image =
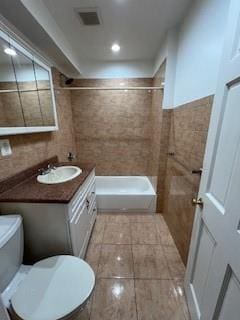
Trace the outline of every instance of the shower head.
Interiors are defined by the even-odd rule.
[[[61,74],[62,80],[63,78],[63,82],[65,85],[69,85],[72,84],[72,83],[74,79],[73,78],[69,78],[63,74]]]
[[[73,78],[66,78],[65,83],[67,85],[68,85],[72,84],[73,80]]]

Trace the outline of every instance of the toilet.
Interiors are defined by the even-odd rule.
[[[21,216],[15,215],[7,215],[0,217],[0,291],[5,306],[13,312],[17,319],[26,320],[47,320],[74,319],[74,315],[79,313],[90,297],[95,285],[95,274],[89,265],[81,259],[73,256],[67,255],[54,256],[40,261],[31,266],[22,265],[23,253],[23,229]]]

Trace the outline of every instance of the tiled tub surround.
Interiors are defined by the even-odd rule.
[[[151,112],[152,92],[145,91],[124,91],[98,90],[94,91],[72,91],[71,95],[73,111],[74,127],[75,130],[78,161],[85,162],[92,158],[96,164],[96,175],[108,175],[112,176],[123,175],[148,175],[148,164],[150,152],[151,130]],[[131,86],[152,86],[152,79],[112,79],[110,80],[74,80],[73,86],[111,86]]]
[[[164,90],[153,90],[152,95],[151,118],[150,116],[151,126],[151,143],[150,147],[149,166],[148,171],[149,169],[149,175],[152,180],[154,186],[157,190],[157,182],[159,174],[159,165],[162,158],[162,153],[160,158],[161,146],[159,142],[161,138],[164,123],[163,122],[163,113],[162,106]],[[164,81],[165,71],[165,63],[163,63],[157,72],[153,79],[153,86],[161,86]]]
[[[55,90],[56,103],[58,119],[59,129],[58,131],[49,133],[41,133],[3,137],[10,140],[11,147],[13,152],[11,156],[3,157],[0,154],[0,181],[17,173],[23,171],[23,170],[57,154],[60,161],[67,161],[67,152],[71,151],[75,152],[75,143],[73,134],[72,115],[70,92],[62,90]],[[53,74],[54,80],[54,86],[59,87],[60,85],[60,73],[54,70]]]
[[[163,212],[164,204],[164,196],[165,184],[165,180],[167,169],[168,150],[169,148],[169,139],[171,124],[171,110],[163,110],[162,113],[162,120],[161,131],[159,139],[159,160],[158,164],[157,185],[157,212]]]
[[[164,216],[184,263],[186,263],[187,259],[190,241],[195,209],[191,202],[192,198],[197,196],[201,176],[192,174],[192,170],[202,168],[211,111],[213,95],[187,104],[171,110],[170,119],[170,132],[168,152],[174,153],[174,156],[168,155],[164,195]]]
[[[161,215],[150,216],[142,215],[135,215],[131,216],[123,215],[108,215],[102,214],[97,217],[97,221],[91,238],[86,257],[87,262],[91,265],[96,274],[96,286],[92,297],[87,307],[88,313],[85,309],[85,317],[78,319],[104,320],[188,320],[189,318],[183,290],[183,278],[185,269],[164,220]]]

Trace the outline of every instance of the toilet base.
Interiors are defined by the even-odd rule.
[[[90,318],[90,312],[89,308],[91,296],[88,301],[82,306],[79,307],[79,308],[69,315],[57,320],[89,320]],[[11,320],[26,320],[21,318],[14,312],[14,311],[10,304],[10,306],[8,310],[11,317]]]

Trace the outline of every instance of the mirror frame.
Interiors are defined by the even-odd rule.
[[[56,106],[54,90],[51,68],[38,58],[13,39],[6,33],[2,30],[0,30],[0,38],[1,38],[6,41],[12,46],[29,58],[34,62],[35,62],[48,71],[49,75],[50,87],[52,100],[52,104],[55,124],[54,126],[41,126],[25,127],[27,126],[21,127],[0,127],[0,136],[10,135],[23,134],[34,133],[47,132],[56,131],[60,128],[58,128],[58,124]]]

